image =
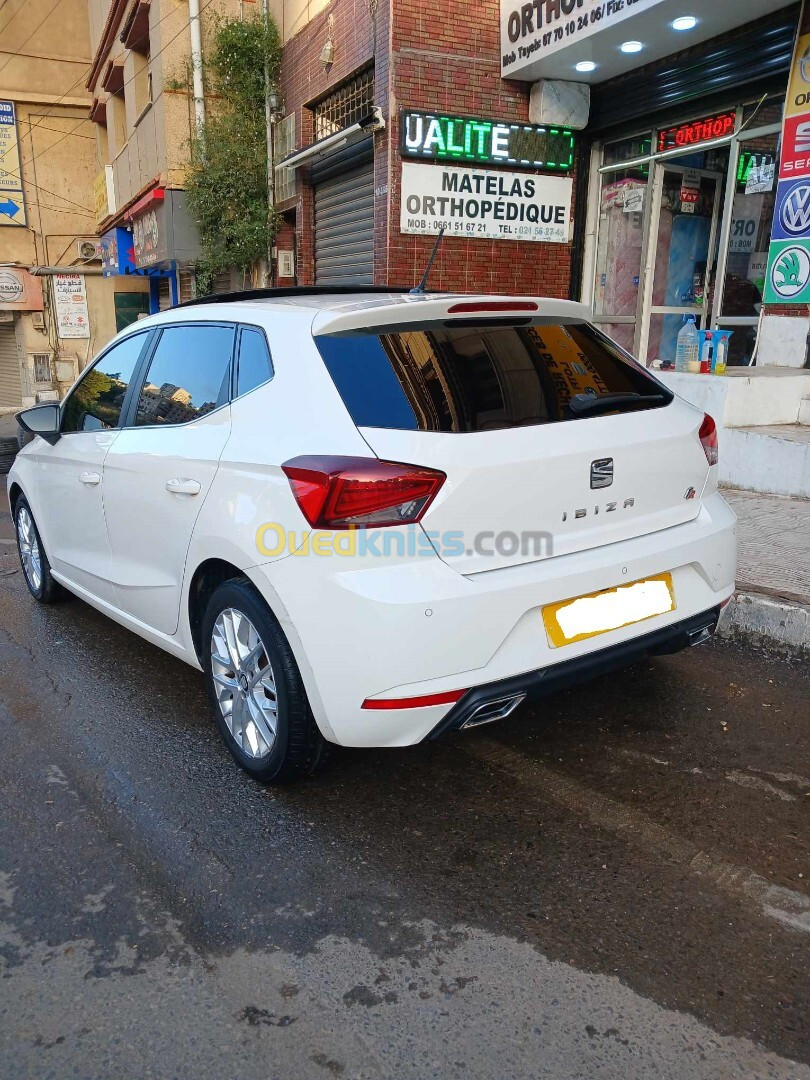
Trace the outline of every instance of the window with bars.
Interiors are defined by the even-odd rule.
[[[315,142],[356,123],[372,111],[374,96],[374,72],[372,67],[357,75],[314,106]]]
[[[290,113],[277,123],[275,130],[275,138],[274,153],[276,161],[282,161],[296,149],[296,118],[295,113]],[[283,202],[294,197],[296,193],[296,185],[295,170],[282,166],[277,166],[275,170],[275,198],[277,202]]]
[[[52,380],[51,358],[51,354],[47,352],[40,352],[31,354],[34,376],[34,382],[38,384],[50,384]]]

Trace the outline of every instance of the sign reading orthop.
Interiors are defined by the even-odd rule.
[[[401,120],[401,155],[406,158],[478,163],[482,164],[543,169],[549,171],[569,172],[574,161],[574,134],[570,129],[498,121],[487,119],[426,112],[419,110],[403,110]]]
[[[703,118],[660,130],[658,136],[657,152],[696,145],[714,139],[728,136],[734,132],[736,120],[736,111],[724,113]]]
[[[443,225],[448,235],[471,238],[517,240],[539,242],[568,243],[570,231],[570,212],[573,180],[563,177],[403,163],[400,231],[411,234],[436,234]]]

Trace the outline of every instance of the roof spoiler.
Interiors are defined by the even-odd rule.
[[[407,294],[411,291],[409,286],[347,285],[343,286],[296,286],[255,289],[208,295],[180,303],[176,307],[180,308],[217,303],[270,299],[296,298],[310,296],[348,295],[359,294]],[[431,290],[431,293],[442,294],[437,290]]]

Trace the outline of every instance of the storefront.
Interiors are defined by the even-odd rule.
[[[700,330],[726,330],[731,336],[729,364],[751,363],[761,313],[778,181],[781,123],[800,6],[787,0],[740,0],[734,4],[688,5],[676,0],[540,0],[530,4],[501,0],[501,76],[533,82],[533,91],[567,104],[576,100],[576,87],[585,95],[585,123],[578,125],[589,165],[578,172],[574,213],[575,245],[570,294],[592,305],[597,319],[612,336],[646,363],[665,367],[674,362],[678,331],[691,315]]]
[[[37,383],[50,391],[52,385],[49,355],[44,370],[40,370],[36,363],[38,354],[34,353],[28,358],[26,352],[27,327],[24,323],[34,324],[38,329],[44,326],[44,305],[41,281],[20,267],[2,266],[0,270],[0,408],[21,408],[26,398],[33,400]]]
[[[103,277],[114,278],[144,279],[148,283],[146,272],[137,268],[134,261],[134,244],[131,230],[118,226],[103,234],[100,241]],[[120,291],[116,290],[113,295],[115,315],[115,328],[118,333],[139,318],[152,313],[151,291]]]
[[[596,317],[609,334],[649,365],[674,363],[677,336],[686,317],[693,316],[699,329],[725,329],[731,333],[728,364],[748,364],[751,360],[762,303],[776,193],[783,95],[748,100],[720,111],[708,111],[710,100],[694,102],[681,120],[648,125],[593,145],[587,231],[590,242],[583,268],[583,292],[592,303]]]
[[[122,244],[115,244],[117,272],[138,273],[148,278],[150,286],[150,312],[155,313],[192,297],[193,264],[202,253],[196,228],[187,210],[185,192],[181,190],[155,187],[123,215],[131,233],[131,241],[127,242],[126,259],[122,262]],[[128,230],[118,228],[113,232],[121,234]]]

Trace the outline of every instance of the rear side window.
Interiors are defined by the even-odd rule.
[[[170,326],[162,332],[150,364],[138,401],[135,422],[136,426],[180,424],[189,422],[207,414],[229,400],[229,387],[235,328],[217,325]]]
[[[266,339],[263,332],[257,329],[243,328],[240,335],[239,353],[237,375],[237,397],[245,394],[272,378],[273,370]]]
[[[476,323],[434,324],[381,334],[361,333],[317,336],[315,340],[325,364],[357,426],[465,433],[546,424],[630,409],[658,407],[669,402],[673,396],[593,327],[586,324],[526,326]],[[611,399],[616,408],[580,411],[584,394],[596,398],[622,394],[623,400]]]
[[[116,427],[119,421],[125,396],[148,335],[146,332],[128,336],[108,350],[92,368],[84,374],[67,400],[64,407],[61,428],[62,433],[72,433],[84,431],[96,431]]]

